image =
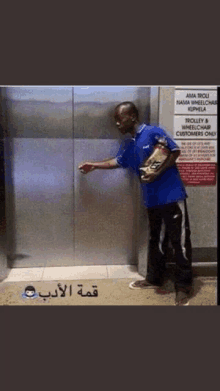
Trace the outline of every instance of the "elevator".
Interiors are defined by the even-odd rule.
[[[115,156],[123,139],[114,124],[114,107],[122,101],[133,101],[138,108],[141,122],[158,124],[158,87],[106,86],[78,86],[72,87],[58,86],[32,86],[18,87],[1,87],[1,103],[2,109],[1,124],[4,134],[6,213],[6,240],[4,250],[7,254],[8,268],[98,265],[132,265],[138,263],[138,257],[143,253],[146,258],[147,234],[147,226],[145,212],[141,204],[137,178],[132,176],[128,171],[120,168],[113,170],[96,170],[86,175],[82,175],[77,168],[80,163],[87,160],[103,160]]]

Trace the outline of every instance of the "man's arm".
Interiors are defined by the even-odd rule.
[[[160,174],[166,169],[170,167],[175,164],[175,162],[180,155],[180,150],[176,150],[178,151],[171,152],[167,160],[164,164],[165,165],[161,167],[161,170],[159,170],[159,174]]]
[[[144,177],[144,181],[145,179],[147,183],[153,182],[156,178],[158,176],[164,171],[168,168],[174,165],[177,159],[180,155],[180,150],[178,150],[174,152],[171,152],[169,156],[161,168],[155,173],[149,174]]]
[[[84,174],[86,174],[96,169],[114,169],[120,167],[120,166],[117,162],[116,158],[110,158],[112,159],[107,159],[103,161],[99,162],[90,162],[92,161],[85,162],[79,165],[78,167],[80,171]]]

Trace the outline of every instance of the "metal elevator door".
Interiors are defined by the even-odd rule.
[[[116,156],[121,140],[113,120],[114,107],[121,101],[130,100],[135,102],[143,119],[149,107],[150,97],[150,88],[138,87],[113,87],[9,87],[5,89],[6,124],[7,136],[5,140],[6,159],[7,229],[9,266],[16,267],[66,266],[83,265],[128,264],[137,263],[135,249],[137,220],[136,215],[137,197],[136,180],[124,169],[109,170],[97,170],[85,176],[78,171],[78,163],[87,160],[100,160]]]

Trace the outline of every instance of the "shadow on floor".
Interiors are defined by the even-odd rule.
[[[175,291],[175,281],[174,272],[169,268],[166,272],[165,277],[165,281],[162,287],[157,288],[155,291],[156,294],[161,295],[165,295],[176,292]],[[199,279],[197,275],[194,275],[192,287],[189,297],[190,299],[196,296],[200,291],[204,285],[204,283]]]

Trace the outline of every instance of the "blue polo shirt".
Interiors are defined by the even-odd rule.
[[[180,149],[179,148],[172,138],[162,129],[156,126],[149,126],[142,124],[138,129],[134,138],[123,141],[117,154],[116,159],[119,165],[124,168],[128,168],[134,171],[139,177],[140,173],[139,170],[144,160],[150,156],[154,150],[154,146],[158,143],[158,139],[162,137],[165,139],[167,148],[168,148],[173,152]],[[144,203],[148,208],[155,207],[183,200],[188,196],[178,170],[175,164],[168,168],[163,172],[151,183],[142,183],[141,185]]]

